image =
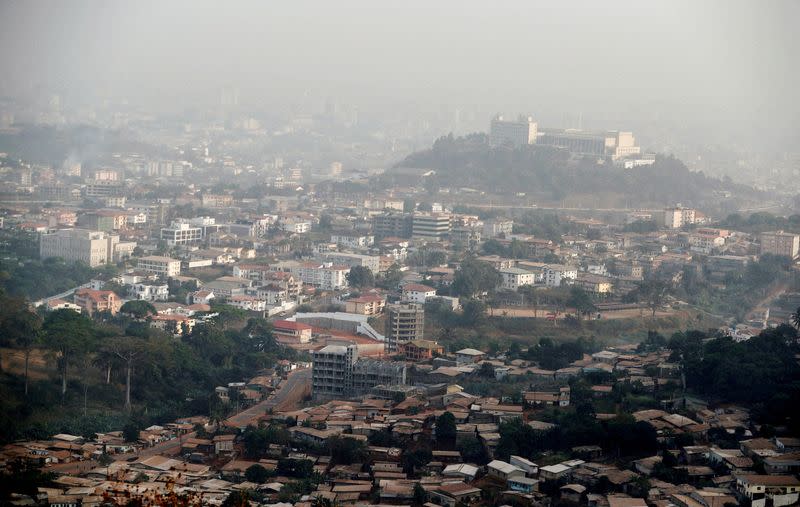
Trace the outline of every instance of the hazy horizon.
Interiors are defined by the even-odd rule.
[[[499,5],[480,2],[405,2],[401,4],[363,1],[323,2],[305,0],[288,3],[181,1],[154,2],[84,1],[55,3],[39,1],[3,2],[0,11],[0,53],[6,71],[0,81],[2,95],[28,96],[55,91],[67,101],[90,102],[123,97],[157,112],[215,105],[222,86],[238,87],[242,103],[266,108],[281,104],[319,104],[328,99],[388,114],[412,105],[422,111],[451,107],[480,112],[528,112],[551,121],[582,113],[587,123],[619,117],[619,123],[649,121],[669,114],[696,115],[688,123],[731,129],[775,129],[768,140],[789,139],[798,116],[798,72],[791,54],[800,41],[790,24],[800,17],[800,2],[636,2],[632,1],[505,2]]]

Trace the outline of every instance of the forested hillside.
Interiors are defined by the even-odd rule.
[[[653,165],[626,170],[616,166],[609,160],[598,160],[592,157],[576,158],[564,150],[543,146],[525,146],[515,149],[503,147],[490,147],[484,134],[474,134],[463,138],[443,137],[435,142],[432,148],[412,154],[384,174],[380,179],[384,184],[397,183],[416,184],[420,181],[401,181],[410,178],[406,168],[430,169],[436,172],[425,177],[424,185],[429,190],[445,187],[468,187],[494,194],[514,194],[522,192],[536,199],[558,201],[570,195],[603,193],[625,195],[630,206],[649,204],[673,205],[678,202],[688,206],[700,206],[728,191],[734,198],[755,198],[759,193],[748,187],[709,177],[700,172],[692,172],[679,160],[672,157],[658,157]]]

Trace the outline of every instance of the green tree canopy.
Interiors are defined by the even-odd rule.
[[[156,315],[157,313],[156,309],[150,302],[141,300],[132,300],[126,302],[121,306],[120,311],[121,313],[130,315],[134,318],[141,319],[151,315]]]
[[[346,276],[348,282],[351,287],[360,288],[367,288],[375,286],[375,276],[369,268],[362,266],[352,266]]]

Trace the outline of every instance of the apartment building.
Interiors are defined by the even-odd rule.
[[[179,260],[168,257],[160,256],[147,256],[138,259],[137,270],[156,274],[162,277],[171,277],[179,275],[181,270],[181,261]]]
[[[374,216],[372,222],[373,233],[376,238],[410,238],[412,234],[413,217],[410,213],[389,212]]]
[[[350,313],[364,315],[377,315],[383,312],[385,304],[385,298],[381,296],[368,294],[355,298],[350,299],[345,302],[346,308],[345,312]]]
[[[281,224],[282,230],[289,233],[302,234],[306,233],[311,230],[312,225],[311,221],[307,220],[297,219],[285,219]]]
[[[378,274],[380,270],[380,256],[375,256],[350,253],[338,252],[336,253],[328,253],[325,257],[326,261],[338,265],[353,267],[366,267],[374,274]]]
[[[228,304],[246,311],[262,312],[267,310],[267,301],[257,296],[255,296],[244,294],[245,295],[235,295],[228,298]]]
[[[419,284],[415,284],[407,284],[402,287],[401,301],[411,303],[424,304],[429,297],[436,296],[436,289],[427,285]]]
[[[331,242],[343,247],[356,249],[361,248],[366,248],[372,246],[374,243],[374,236],[350,232],[336,232],[331,235]]]
[[[321,290],[339,290],[348,287],[346,276],[349,272],[350,266],[335,265],[330,262],[306,262],[293,265],[290,268],[292,274],[304,283],[311,285]]]
[[[518,268],[514,268],[513,267],[499,270],[502,279],[500,287],[506,290],[516,291],[519,287],[527,285],[534,285],[536,277],[534,273]]]
[[[591,295],[606,295],[611,293],[613,289],[613,283],[611,279],[600,275],[596,275],[589,273],[582,273],[577,276],[575,284]]]
[[[122,211],[98,210],[84,213],[77,218],[77,223],[81,228],[108,232],[123,229],[126,224],[126,212]]]
[[[765,232],[760,235],[760,255],[769,254],[788,257],[795,260],[800,252],[800,235],[789,233],[782,231],[776,231],[774,232]]]
[[[262,285],[254,288],[251,292],[255,294],[260,299],[264,300],[268,306],[279,306],[289,300],[289,296],[287,290],[281,286],[269,284],[271,285]]]
[[[669,229],[677,229],[682,227],[685,225],[694,224],[696,221],[696,210],[678,206],[680,207],[666,208],[663,212],[663,226]]]
[[[483,229],[483,238],[492,238],[509,235],[513,233],[513,220],[507,219],[491,219],[484,222]]]
[[[341,398],[345,397],[352,382],[352,375],[353,367],[358,358],[357,345],[328,345],[312,353],[312,397],[319,400]]]
[[[563,265],[547,265],[544,270],[544,280],[547,287],[557,287],[576,279],[578,273],[576,268]]]
[[[425,239],[435,241],[440,241],[449,235],[451,228],[451,215],[444,213],[415,213],[413,216],[412,229],[412,238]]]
[[[312,395],[314,399],[319,400],[353,397],[362,395],[379,385],[400,385],[406,383],[406,363],[363,359],[358,358],[358,348],[355,344],[343,345],[332,344],[312,353]]]
[[[194,244],[200,243],[203,238],[203,230],[202,228],[183,221],[175,221],[168,227],[162,228],[160,232],[160,239],[166,242],[170,246]]]
[[[412,303],[402,303],[387,306],[385,312],[387,316],[385,331],[385,352],[392,354],[398,352],[400,344],[415,340],[422,340],[424,337],[424,306]]]
[[[119,243],[119,236],[100,231],[96,231],[84,229],[63,229],[50,232],[40,234],[40,255],[42,259],[54,257],[59,257],[69,261],[80,261],[92,267],[99,266],[113,261],[116,247]]]

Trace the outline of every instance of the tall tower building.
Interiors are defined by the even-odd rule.
[[[520,116],[517,121],[505,120],[502,115],[498,115],[491,121],[490,130],[490,143],[495,146],[509,145],[517,147],[536,143],[538,132],[538,125],[531,117]]]
[[[399,345],[414,340],[420,340],[424,338],[424,308],[422,305],[410,303],[405,303],[387,306],[386,311],[387,317],[385,333],[385,352],[392,354],[398,351]]]

